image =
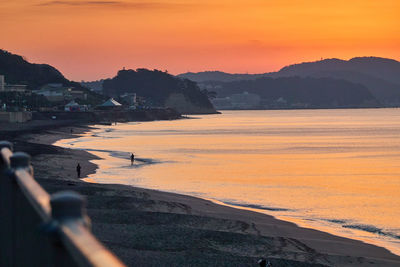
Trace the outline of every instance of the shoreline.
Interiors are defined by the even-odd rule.
[[[95,172],[98,166],[90,161],[99,158],[87,151],[51,146],[57,140],[76,137],[92,128],[86,126],[73,127],[73,135],[69,131],[71,127],[44,130],[46,134],[30,134],[17,137],[30,144],[36,144],[50,149],[35,153],[27,152],[32,155],[37,180],[50,192],[66,188],[78,191],[88,196],[89,203],[88,211],[93,223],[93,231],[99,239],[109,247],[129,265],[143,260],[142,264],[147,265],[148,257],[174,263],[180,262],[184,265],[192,264],[175,253],[182,252],[182,248],[167,252],[160,247],[155,248],[148,244],[137,244],[133,246],[127,244],[122,235],[139,234],[133,229],[121,229],[115,225],[132,225],[132,218],[126,222],[126,217],[139,213],[143,216],[158,217],[155,223],[151,217],[134,226],[139,227],[144,226],[155,227],[142,238],[147,239],[162,232],[166,224],[173,232],[190,229],[187,235],[200,232],[212,231],[207,238],[193,237],[193,241],[205,241],[221,234],[229,237],[228,247],[224,242],[215,241],[211,244],[202,245],[197,251],[189,248],[185,252],[195,253],[197,257],[203,257],[206,262],[194,265],[206,265],[219,260],[221,255],[234,257],[236,262],[246,266],[251,262],[254,267],[258,258],[265,257],[270,259],[274,266],[283,266],[290,263],[291,266],[309,266],[313,264],[348,266],[354,265],[367,266],[374,264],[382,264],[386,266],[395,266],[400,264],[400,257],[391,253],[386,249],[359,241],[333,235],[313,229],[299,227],[293,223],[277,219],[267,214],[217,204],[208,200],[195,197],[124,185],[102,184],[94,184],[78,180],[75,176],[75,163],[78,158],[83,164],[83,178]],[[115,223],[102,212],[104,206],[112,208],[114,219],[125,223]],[[163,221],[170,216],[177,217],[184,222],[177,225],[173,222],[157,224],[159,220]],[[235,239],[250,238],[236,245]],[[170,245],[174,247],[182,241],[175,240]],[[198,255],[199,251],[207,251],[206,255]],[[128,204],[130,199],[138,202]],[[60,180],[60,169],[64,175]],[[92,207],[92,201],[97,203]]]

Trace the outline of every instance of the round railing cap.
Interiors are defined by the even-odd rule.
[[[27,153],[23,152],[15,152],[10,158],[10,162],[11,168],[18,168],[29,167],[30,165],[30,160],[31,158]]]
[[[51,196],[50,202],[52,210],[52,214],[53,218],[58,219],[75,218],[79,218],[79,217],[83,218],[85,215],[85,211],[86,199],[81,195],[75,192],[71,191],[62,191],[56,193]]]
[[[11,142],[7,141],[0,141],[0,150],[3,148],[7,148],[11,150],[12,152],[13,148],[13,144]]]

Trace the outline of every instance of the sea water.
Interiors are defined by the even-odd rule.
[[[224,111],[218,115],[193,116],[189,119],[119,124],[115,126],[101,126],[79,138],[58,141],[57,145],[86,150],[100,156],[103,160],[93,160],[101,167],[86,180],[101,183],[118,183],[191,195],[218,201],[226,204],[267,213],[278,218],[294,222],[302,226],[314,228],[386,247],[396,254],[400,254],[400,109],[342,109],[338,110],[287,110],[265,111]],[[131,166],[130,153],[135,153],[135,162]]]

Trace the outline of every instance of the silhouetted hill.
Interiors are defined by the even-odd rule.
[[[297,64],[291,65],[283,68],[275,75],[284,76],[309,76],[322,71],[327,73],[340,71],[341,72],[345,71],[361,73],[394,83],[400,84],[400,62],[390,59],[375,57],[357,57],[349,60],[331,59],[327,59],[320,61]]]
[[[352,71],[320,71],[309,75],[305,75],[300,77],[313,77],[317,78],[326,77],[346,80],[354,83],[361,84],[368,88],[373,95],[385,106],[395,106],[399,105],[400,101],[400,85],[370,75],[358,72]],[[286,77],[291,77],[290,75]]]
[[[28,85],[28,88],[33,90],[45,84],[50,83],[62,83],[66,85],[74,84],[66,79],[58,70],[51,66],[46,64],[33,64],[28,62],[21,56],[13,54],[3,50],[0,50],[0,74],[5,75],[6,77],[6,82],[12,84],[18,84],[20,83]]]
[[[206,94],[200,90],[196,83],[187,79],[183,79],[175,77],[165,72],[155,70],[153,71],[145,69],[139,69],[135,70],[120,70],[115,78],[103,80],[103,91],[105,95],[116,97],[126,93],[136,93],[138,96],[143,97],[152,102],[152,105],[163,107],[171,107],[183,113],[214,113],[215,109],[209,100]]]
[[[290,77],[274,78],[264,77],[253,80],[245,80],[225,83],[223,82],[210,82],[209,85],[213,91],[217,92],[218,97],[229,97],[235,94],[241,94],[245,92],[257,95],[261,97],[261,108],[317,108],[374,107],[379,105],[378,101],[376,100],[366,87],[343,80],[339,80],[330,78],[312,78]]]
[[[93,93],[89,90],[76,82],[70,81],[63,76],[56,68],[46,64],[34,64],[27,61],[21,56],[13,54],[7,51],[0,49],[0,75],[5,75],[6,83],[13,84],[26,84],[28,89],[33,90],[39,89],[40,87],[49,83],[60,83],[65,86],[69,86],[77,88],[86,92],[88,96],[88,100],[86,102],[93,104],[99,103],[104,99],[100,95]]]
[[[329,77],[343,79],[366,86],[379,101],[386,106],[398,106],[400,103],[400,62],[390,59],[374,57],[361,57],[357,58],[354,58],[348,61],[336,59],[328,59],[320,61],[297,64],[282,68],[279,72],[271,74],[272,77],[287,77],[291,76],[312,77]]]
[[[207,88],[211,81],[223,81],[253,80],[262,77],[271,77],[275,78],[284,77],[292,77],[297,76],[302,77],[327,78],[342,79],[353,83],[360,84],[368,88],[375,98],[379,100],[383,106],[400,106],[400,62],[390,59],[375,57],[357,57],[347,61],[338,59],[329,59],[313,62],[309,62],[291,65],[283,68],[279,71],[275,72],[260,74],[231,74],[219,72],[186,73],[178,76],[182,77],[186,77],[198,82],[204,87]],[[330,80],[325,81],[330,83]]]

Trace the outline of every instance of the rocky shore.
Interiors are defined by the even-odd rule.
[[[85,151],[66,149],[50,145],[59,139],[73,138],[91,128],[65,122],[53,125],[28,126],[24,129],[0,128],[0,139],[7,139],[14,142],[16,151],[24,151],[32,155],[35,177],[42,186],[51,193],[63,190],[74,190],[86,196],[88,201],[88,213],[92,220],[92,228],[95,235],[129,266],[257,266],[257,259],[266,258],[275,266],[400,266],[400,258],[385,249],[358,241],[340,237],[312,229],[301,228],[291,223],[279,220],[267,215],[245,210],[222,206],[206,200],[188,196],[138,188],[129,186],[96,184],[81,181],[76,177],[75,168],[78,161],[81,165],[83,177],[96,171],[97,166],[90,162],[95,156]]]

